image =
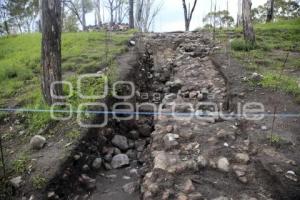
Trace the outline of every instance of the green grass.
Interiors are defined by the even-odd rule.
[[[13,171],[18,174],[22,174],[22,173],[26,172],[28,165],[30,161],[28,155],[27,156],[24,152],[24,154],[20,155],[17,159],[12,162]]]
[[[4,37],[0,38],[0,106],[5,107],[13,105],[33,109],[48,110],[50,107],[45,104],[41,95],[40,82],[41,65],[40,67],[41,35],[37,33],[35,34],[27,34],[19,36]],[[116,33],[94,32],[64,33],[62,36],[62,68],[65,79],[71,81],[75,89],[76,87],[76,82],[79,74],[94,73],[98,71],[103,66],[109,67],[116,64],[112,61],[114,57],[126,50],[125,44],[135,31],[131,31]],[[51,121],[50,113],[27,113],[27,126],[32,134],[42,128]],[[85,95],[95,93],[96,88],[100,90],[103,83],[103,79],[98,81],[88,81],[83,87]],[[68,102],[75,107],[85,100],[80,99],[76,90]],[[4,113],[0,113],[2,119],[7,115]],[[113,79],[116,77],[105,77],[109,79]]]
[[[294,96],[300,96],[300,89],[299,85],[296,80],[290,77],[283,75],[281,76],[277,73],[273,73],[269,72],[265,74],[263,79],[262,81],[262,85],[265,87],[275,89],[279,89]]]
[[[45,186],[47,181],[46,178],[45,179],[42,175],[38,175],[34,177],[33,176],[32,183],[34,188],[37,189],[41,189]]]
[[[300,95],[298,81],[299,83],[299,77],[292,72],[300,69],[300,18],[292,20],[280,21],[274,23],[260,24],[255,24],[256,42],[256,46],[249,46],[244,42],[242,30],[241,28],[232,29],[228,30],[229,29],[218,30],[217,34],[217,38],[223,42],[227,43],[229,34],[232,37],[231,44],[232,49],[230,54],[242,62],[247,70],[259,72],[265,76],[262,82],[262,86],[267,88],[278,89],[294,96],[297,102],[300,102]],[[280,78],[279,75],[282,71],[283,65],[284,67],[284,73]],[[289,51],[289,55],[286,64],[284,64]]]

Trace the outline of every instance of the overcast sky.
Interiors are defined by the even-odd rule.
[[[182,0],[155,0],[158,2],[163,1],[163,6],[161,10],[155,19],[155,21],[151,28],[151,30],[158,32],[175,31],[180,30],[184,30],[184,18],[182,4]],[[205,15],[210,11],[211,5],[210,0],[199,0],[191,23],[190,29],[193,30],[198,27],[203,25],[202,20]],[[229,12],[235,19],[237,15],[238,5],[238,0],[228,0],[229,4]],[[223,10],[227,8],[227,0],[212,0],[217,2],[217,10]],[[264,4],[268,0],[252,0],[253,7]],[[93,14],[89,14],[88,19],[88,24],[94,24],[94,19]],[[187,2],[192,2],[195,0],[187,0]]]

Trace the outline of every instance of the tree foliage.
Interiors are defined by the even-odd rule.
[[[300,1],[298,0],[274,0],[274,14],[273,12],[274,18],[275,20],[282,19],[290,19],[300,17]],[[263,5],[259,6],[256,8],[252,9],[252,13],[253,21],[257,23],[262,23],[266,21],[267,17],[268,9],[269,5],[266,3]]]
[[[219,26],[219,28],[230,27],[232,27],[234,24],[234,19],[227,10],[222,10],[224,11],[210,12],[203,18],[203,22],[207,24],[206,27],[211,26],[213,25],[208,23],[213,22],[215,19],[215,24]]]

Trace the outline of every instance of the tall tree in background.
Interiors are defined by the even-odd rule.
[[[158,4],[155,0],[136,0],[135,20],[135,25],[140,31],[144,32],[148,32],[150,28],[150,27],[153,23],[155,18],[161,9],[163,4],[161,0]]]
[[[190,27],[190,25],[192,18],[197,2],[197,0],[194,0],[194,2],[191,10],[190,6],[190,2],[188,5],[188,6],[187,8],[186,1],[187,0],[182,0],[183,4],[184,13],[185,23],[185,30],[188,31],[189,31]]]
[[[95,12],[95,17],[96,21],[95,25],[100,26],[102,26],[101,9],[101,4],[100,0],[94,0]]]
[[[86,29],[86,15],[87,11],[86,8],[86,4],[85,0],[81,0],[81,4],[82,14],[82,27],[84,32]]]
[[[106,7],[108,8],[110,16],[110,25],[112,26],[114,23],[114,15],[115,17],[114,13],[116,10],[117,9],[118,9],[121,4],[121,0],[106,0]]]
[[[267,4],[268,4],[267,19],[266,20],[267,22],[271,22],[273,20],[274,16],[274,0],[268,0]]]
[[[42,3],[42,66],[43,70],[42,75],[42,90],[45,102],[50,105],[56,101],[51,94],[58,96],[62,96],[63,91],[61,84],[55,84],[51,92],[51,84],[57,81],[62,81],[61,66],[61,0],[43,0]]]
[[[237,25],[236,23],[237,27],[238,27],[242,25],[243,24],[242,13],[242,1],[244,0],[238,0],[238,8],[237,21]]]
[[[255,43],[255,35],[253,25],[252,23],[251,10],[252,3],[251,0],[243,0],[242,12],[243,20],[243,28],[244,38],[246,42],[252,45],[256,44]]]
[[[129,28],[133,29],[134,27],[134,0],[129,0]]]

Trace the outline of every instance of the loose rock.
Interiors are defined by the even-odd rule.
[[[129,159],[127,155],[125,154],[119,154],[115,156],[114,156],[112,160],[111,165],[114,169],[120,168],[124,166],[129,165]]]
[[[46,142],[46,138],[42,136],[38,135],[35,135],[35,136],[31,138],[30,143],[31,148],[37,150],[39,150],[43,148]]]
[[[102,159],[100,158],[96,158],[93,162],[92,167],[95,169],[100,169],[102,165]]]
[[[120,149],[124,151],[128,149],[129,148],[127,138],[124,136],[119,135],[115,135],[113,139],[112,140],[112,144]]]
[[[136,182],[133,182],[125,184],[122,188],[124,192],[131,194],[135,192],[135,190],[136,192],[138,188],[138,184]]]
[[[218,169],[224,172],[229,172],[229,162],[227,158],[223,157],[224,158],[220,158],[217,163],[217,165]]]

